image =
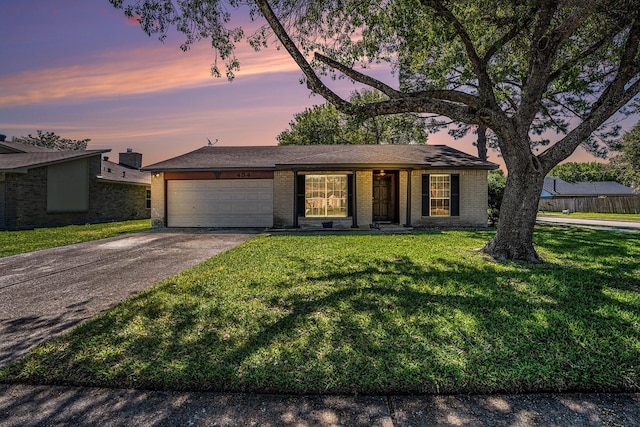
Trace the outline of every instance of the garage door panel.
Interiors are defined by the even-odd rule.
[[[246,180],[169,180],[167,184],[168,226],[173,227],[269,227],[273,225],[273,180]]]

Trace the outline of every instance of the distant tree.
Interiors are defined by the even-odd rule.
[[[490,171],[488,175],[488,198],[489,220],[490,225],[494,226],[497,225],[499,218],[500,208],[503,198],[506,185],[506,178],[502,169]]]
[[[415,114],[408,113],[385,116],[381,116],[365,119],[342,113],[332,104],[326,103],[315,106],[295,115],[289,125],[290,129],[284,131],[276,137],[280,145],[352,144],[408,144],[412,143],[423,144],[427,141],[426,123],[425,119]],[[357,105],[380,101],[387,99],[383,94],[369,90],[352,93],[350,101]]]
[[[556,177],[568,182],[587,182],[592,181],[597,182],[610,181],[621,182],[621,178],[618,172],[608,164],[596,162],[582,163],[570,162],[555,166],[549,173],[548,176]]]
[[[640,190],[640,123],[638,123],[628,132],[623,135],[621,144],[616,149],[620,154],[611,159],[611,166],[618,174],[623,184]]]
[[[13,141],[45,148],[48,148],[58,150],[85,150],[90,139],[74,140],[63,138],[53,132],[44,132],[41,130],[37,130],[37,136],[30,134],[26,137],[16,137],[12,138]]]

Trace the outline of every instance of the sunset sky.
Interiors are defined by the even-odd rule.
[[[37,130],[52,131],[66,138],[77,139],[91,138],[89,149],[111,148],[113,157],[127,148],[143,153],[143,164],[147,165],[205,146],[208,138],[225,146],[250,145],[275,145],[277,135],[287,127],[294,114],[325,100],[311,94],[299,81],[302,74],[285,51],[271,48],[255,54],[243,41],[237,52],[241,62],[241,70],[233,82],[210,76],[210,69],[215,57],[210,45],[204,40],[186,53],[179,50],[182,36],[172,35],[163,44],[153,37],[149,39],[135,23],[129,21],[106,0],[0,0],[3,35],[0,40],[0,133],[9,136],[24,136]],[[472,154],[476,153],[470,141],[454,141],[444,132],[429,136],[429,144],[447,144]],[[331,87],[346,95],[357,87],[345,80],[331,83]],[[583,154],[572,159],[588,161],[593,159]],[[390,75],[385,81],[396,84]],[[378,77],[387,73],[377,70]],[[490,160],[499,161],[494,153]]]

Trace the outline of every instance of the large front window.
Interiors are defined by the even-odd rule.
[[[450,216],[450,198],[451,194],[450,175],[430,175],[430,216]]]
[[[347,217],[347,175],[305,175],[305,217]]]

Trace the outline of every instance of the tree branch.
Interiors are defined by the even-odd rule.
[[[265,0],[255,0],[255,2],[277,37],[307,78],[307,86],[311,91],[319,94],[341,111],[348,113],[353,113],[354,109],[353,105],[339,96],[331,90],[322,82],[306,59],[289,36],[282,24],[267,1]]]
[[[482,59],[482,63],[486,66],[499,49],[515,38],[523,30],[531,25],[531,21],[530,17],[535,15],[536,10],[538,9],[537,5],[530,9],[528,13],[520,20],[516,21],[515,25],[489,48]]]
[[[402,92],[396,90],[379,80],[366,75],[357,71],[350,67],[346,66],[341,63],[330,58],[320,53],[314,53],[315,60],[316,59],[337,70],[353,80],[369,86],[383,93],[392,99],[399,98],[403,96]]]
[[[588,48],[575,57],[565,63],[553,72],[549,74],[547,81],[547,85],[551,84],[551,83],[557,79],[565,72],[582,60],[585,59],[596,52],[599,48],[603,46],[606,41],[611,38],[616,34],[612,33],[603,38],[599,40]]]
[[[435,0],[423,0],[423,5],[429,6],[433,9],[454,28],[456,32],[464,44],[467,56],[471,63],[478,79],[480,96],[486,100],[494,108],[498,107],[493,88],[493,83],[486,69],[486,65],[480,58],[470,36],[460,21],[454,16],[452,12],[443,5],[440,1]]]

